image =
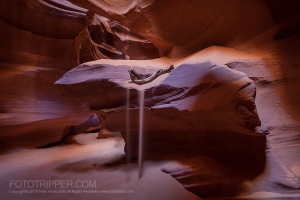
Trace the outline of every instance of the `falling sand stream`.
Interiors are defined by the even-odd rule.
[[[143,168],[142,158],[143,154],[142,150],[143,148],[142,144],[143,142],[143,130],[144,112],[144,90],[140,90],[139,93],[139,142],[138,157],[139,175],[139,179],[142,176]]]
[[[139,103],[139,131],[138,150],[138,165],[139,171],[138,169],[139,178],[141,178],[143,171],[143,164],[142,160],[143,154],[142,149],[143,151],[143,133],[144,113],[144,89],[138,91]],[[126,113],[126,134],[127,142],[130,141],[130,136],[131,138],[130,131],[130,90],[131,89],[127,88],[126,95],[126,108],[127,106]],[[127,162],[129,162],[131,155],[130,149],[130,145],[126,145],[126,154]]]
[[[143,87],[139,87],[138,92],[139,112],[139,122],[138,149],[138,174],[139,178],[141,178],[143,173],[143,135],[144,115],[144,96],[145,92]],[[131,141],[129,140],[130,134],[130,126],[129,128],[130,122],[130,115],[129,117],[130,111],[130,90],[128,87],[127,92],[127,111],[126,115],[127,119],[127,129],[126,127],[127,135],[127,141]],[[131,158],[130,157],[129,147],[126,148],[127,154],[127,158]],[[131,73],[133,73],[133,76],[135,76],[139,73],[134,72],[130,72],[132,70],[132,66],[131,65],[131,70],[129,70],[129,73],[132,75]],[[146,74],[148,74],[148,70],[146,67]],[[140,78],[141,73],[137,76]],[[133,80],[132,77],[131,77],[132,81]]]
[[[130,88],[127,88],[126,95],[126,109],[127,107],[126,112],[126,135],[127,141],[130,141]],[[128,163],[130,159],[130,150],[129,145],[126,145],[126,159]]]

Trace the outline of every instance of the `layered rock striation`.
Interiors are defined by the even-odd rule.
[[[105,55],[105,58],[120,59],[126,59],[133,58],[137,59],[154,58],[158,57],[158,50],[153,44],[143,37],[134,34],[127,28],[114,21],[90,12],[86,9],[75,5],[65,0],[61,1],[51,0],[27,0],[23,1],[13,0],[0,2],[0,25],[1,29],[0,40],[0,61],[1,81],[0,92],[1,96],[0,103],[0,140],[2,144],[0,152],[19,147],[36,147],[59,142],[63,137],[71,132],[70,128],[82,124],[92,115],[84,105],[61,96],[53,84],[67,71],[78,65],[78,63],[99,59],[96,55]],[[137,49],[135,53],[128,53],[128,49],[133,48]],[[93,43],[95,48],[90,48]],[[91,16],[89,20],[87,16]]]
[[[100,60],[83,64],[66,73],[55,85],[62,95],[80,102],[86,104],[90,111],[104,117],[106,128],[111,131],[120,131],[126,142],[125,151],[133,158],[137,156],[139,121],[139,106],[140,102],[139,95],[143,92],[145,93],[144,104],[144,141],[145,155],[161,153],[167,151],[192,152],[198,149],[204,149],[213,143],[217,137],[226,138],[227,133],[231,137],[239,134],[257,136],[263,136],[268,134],[268,130],[262,126],[256,110],[255,99],[255,85],[245,74],[234,70],[225,65],[219,65],[208,61],[193,64],[182,62],[169,73],[161,76],[148,84],[138,85],[131,82],[128,71],[132,68],[140,72],[154,73],[160,66],[137,66],[138,62],[130,63],[124,61],[120,63]]]

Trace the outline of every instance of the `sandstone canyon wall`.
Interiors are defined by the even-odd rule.
[[[53,85],[67,72],[81,63],[99,58],[143,60],[164,57],[158,62],[150,65],[165,66],[176,62],[178,66],[188,59],[194,64],[209,60],[244,73],[255,83],[257,89],[256,98],[257,111],[261,121],[271,131],[267,139],[267,151],[274,153],[277,163],[281,163],[284,178],[275,177],[272,182],[292,188],[299,188],[300,166],[298,156],[300,152],[299,140],[300,136],[300,97],[299,93],[300,81],[300,16],[299,12],[300,4],[298,0],[216,0],[212,1],[200,0],[183,1],[177,0],[160,1],[156,0],[129,0],[125,1],[111,0],[106,1],[98,0],[60,0],[13,0],[0,2],[0,53],[1,75],[0,98],[0,139],[3,151],[15,147],[25,147],[40,146],[61,140],[62,136],[69,133],[68,127],[79,125],[92,116],[86,106],[76,101],[64,98]],[[240,54],[232,53],[230,49],[211,51],[200,51],[212,45],[222,46],[239,50]],[[89,24],[87,17],[88,10],[92,13],[97,13]],[[251,56],[240,56],[241,51]],[[192,54],[199,51],[199,55]]]
[[[29,0],[24,1],[14,0],[0,2],[1,32],[0,42],[1,46],[1,105],[1,134],[2,150],[7,150],[14,147],[26,147],[39,146],[60,141],[62,137],[69,133],[69,127],[78,125],[84,122],[91,114],[84,105],[74,101],[66,99],[59,94],[53,85],[64,73],[82,62],[99,59],[95,54],[99,53],[106,58],[124,59],[125,55],[130,58],[142,59],[158,57],[158,50],[152,43],[142,37],[134,34],[127,28],[114,21],[110,21],[103,17],[99,16],[88,24],[87,9],[79,7],[67,1],[35,1]],[[98,52],[94,52],[90,46],[92,41],[103,48],[94,47]],[[132,52],[127,51],[132,47],[138,51]]]
[[[53,83],[68,70],[76,66],[76,58],[74,50],[74,39],[83,26],[81,20],[85,17],[84,9],[74,6],[65,1],[61,3],[50,1],[2,1],[0,4],[1,21],[0,19],[1,33],[0,39],[1,48],[1,136],[2,151],[8,149],[14,146],[21,147],[26,147],[39,146],[58,141],[60,140],[66,127],[72,124],[77,125],[85,120],[90,115],[83,105],[82,107],[79,103],[63,99],[53,86]]]

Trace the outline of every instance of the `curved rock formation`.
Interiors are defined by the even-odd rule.
[[[96,1],[70,0],[70,2],[88,9],[107,18],[118,21],[135,33],[148,39],[160,50],[162,54],[177,58],[183,57],[212,45],[217,45],[231,47],[235,47],[263,33],[269,29],[298,15],[299,3],[293,0],[287,1],[278,0],[274,1],[267,0],[267,1],[256,0],[252,1],[227,0],[221,1],[210,1],[202,0],[194,1],[168,0],[164,1],[152,0],[130,0],[122,1],[114,0],[106,1],[102,0]]]
[[[0,151],[4,151],[16,147],[26,147],[41,146],[51,143],[59,142],[61,138],[70,132],[69,127],[78,125],[86,121],[91,114],[84,105],[64,98],[57,92],[53,85],[64,73],[77,65],[77,58],[80,54],[79,62],[94,60],[92,56],[104,50],[98,47],[98,43],[107,49],[112,49],[112,53],[102,52],[107,54],[106,58],[125,58],[127,49],[132,47],[140,51],[129,54],[129,57],[137,59],[158,57],[158,49],[141,36],[136,36],[128,29],[113,21],[100,16],[94,16],[98,19],[90,23],[87,32],[87,9],[75,5],[67,1],[37,0],[39,1],[28,0],[22,1],[13,0],[0,2],[0,23],[1,31],[0,44],[1,84],[0,91],[1,95],[0,104],[1,119],[0,128],[0,140],[3,144]],[[83,32],[88,34],[88,41],[79,42],[80,48],[77,52],[79,35]],[[93,55],[90,47],[91,41],[96,44]],[[148,54],[148,50],[155,52]],[[122,55],[117,57],[114,55]],[[51,124],[49,128],[47,124]]]
[[[177,72],[191,74],[191,77],[201,74],[197,69],[193,74],[189,69],[195,66],[217,65],[208,72],[215,77],[213,69],[222,70],[230,74],[233,69],[243,72],[250,78],[239,79],[242,84],[244,79],[249,84],[226,88],[230,92],[246,86],[234,95],[238,100],[229,106],[217,107],[217,101],[228,103],[224,90],[211,94],[217,98],[202,102],[207,97],[203,93],[208,85],[185,85],[161,84],[170,76],[164,75],[146,86],[146,103],[145,113],[148,118],[145,123],[146,129],[158,134],[145,134],[148,141],[146,152],[152,153],[161,152],[169,148],[190,155],[212,152],[212,158],[204,159],[216,167],[208,170],[209,178],[221,179],[233,186],[240,186],[240,182],[246,182],[248,187],[245,198],[260,198],[261,192],[279,192],[281,196],[289,192],[297,193],[299,188],[300,167],[299,156],[300,152],[299,139],[300,117],[299,96],[300,78],[299,0],[253,0],[249,1],[231,0],[192,0],[188,1],[172,0],[124,0],[99,0],[95,1],[73,0],[11,0],[0,2],[0,75],[1,79],[0,94],[0,133],[1,151],[17,147],[42,146],[60,141],[65,134],[82,132],[90,125],[97,125],[85,105],[61,96],[53,84],[67,72],[81,63],[101,57],[116,59],[150,59],[167,56],[167,58],[149,61],[100,61],[102,68],[95,63],[85,64],[66,74],[62,80],[69,80],[68,73],[78,78],[74,83],[71,97],[90,105],[90,109],[95,112],[106,107],[107,128],[124,131],[125,104],[126,88],[130,87],[131,103],[130,117],[133,135],[137,135],[136,122],[138,115],[137,86],[126,82],[129,77],[127,71],[133,67],[137,71],[145,74],[175,64]],[[195,170],[181,172],[191,172],[186,178],[180,179],[176,170],[165,169],[188,189],[201,196],[212,197],[220,182],[209,183],[197,182],[202,175],[201,162],[196,162]],[[208,136],[197,121],[193,121],[195,115],[185,115],[184,109],[197,110],[196,114],[205,129],[238,127],[233,133],[229,131],[224,134],[207,130]],[[264,138],[239,133],[255,134],[255,131],[262,132],[266,128],[256,129],[259,124],[255,106],[262,122],[272,132],[267,137],[266,159],[264,156]],[[246,176],[238,176],[236,183],[233,176],[223,177],[229,164],[232,171],[244,169]],[[104,90],[98,90],[98,86],[109,87],[111,91],[96,99],[83,83],[103,94]],[[156,136],[165,137],[167,143],[177,144],[178,148],[162,144],[156,150],[150,142],[157,140]],[[208,51],[205,47],[216,45],[237,49],[251,54],[252,56],[237,56],[236,51],[227,48],[209,47],[218,51]],[[205,115],[221,123],[210,125],[200,113],[205,107],[212,115]],[[88,78],[87,65],[93,65],[89,72],[97,71],[105,72],[98,83],[93,77],[100,75],[91,74]],[[131,157],[135,156],[136,141],[132,138],[126,138],[129,149],[133,150]],[[95,14],[97,20],[87,25],[87,17],[88,11]],[[114,77],[125,68],[119,79],[105,81],[107,77]],[[256,86],[256,104],[253,103],[253,81]],[[197,141],[200,145],[189,145],[191,152],[187,152],[183,144],[193,144]],[[217,109],[221,110],[226,117],[212,113]],[[261,163],[252,172],[249,168],[254,163]],[[87,95],[83,97],[76,96],[77,89]],[[79,77],[94,79],[90,84]],[[199,106],[187,104],[181,102],[198,102]],[[192,180],[196,180],[194,187],[186,183]],[[216,84],[215,91],[226,86]],[[156,127],[149,126],[154,122],[163,125]],[[238,167],[231,168],[231,163],[239,163]],[[69,83],[59,88],[66,91]],[[227,163],[223,159],[230,159],[228,154],[234,157]],[[254,158],[248,162],[242,156]],[[234,150],[244,153],[241,155],[234,154]],[[174,127],[169,133],[163,129]],[[245,146],[253,148],[247,153]],[[239,94],[250,98],[240,99]],[[141,69],[136,66],[152,66]],[[182,134],[179,127],[187,131]],[[219,151],[227,155],[220,156]],[[223,78],[216,76],[216,81]],[[228,85],[233,85],[229,78]],[[197,134],[194,129],[204,134]],[[249,166],[241,164],[245,161]],[[206,63],[209,59],[213,64]]]
[[[112,131],[120,131],[124,138],[131,157],[137,156],[139,121],[139,109],[138,90],[145,90],[144,127],[146,155],[173,149],[179,149],[189,145],[192,149],[200,144],[207,145],[205,141],[213,138],[214,134],[218,135],[237,133],[251,135],[265,135],[269,131],[261,127],[261,123],[257,114],[255,103],[255,87],[252,80],[248,79],[246,75],[240,72],[233,70],[226,66],[221,66],[208,62],[189,64],[183,62],[168,74],[164,74],[148,84],[142,85],[136,85],[130,81],[130,77],[127,72],[131,67],[140,71],[156,72],[157,67],[148,67],[138,66],[124,61],[119,65],[114,61],[104,61],[100,60],[80,65],[68,72],[59,80],[55,84],[59,91],[66,97],[74,99],[87,105],[90,111],[105,116],[106,128]],[[125,118],[128,111],[130,118],[130,140],[126,134],[127,126]],[[187,147],[182,153],[192,150]],[[126,91],[130,90],[127,98]]]
[[[78,65],[82,63],[94,60],[101,59],[148,59],[155,58],[159,57],[159,51],[151,42],[144,38],[133,33],[127,28],[121,25],[117,22],[98,15],[90,11],[87,11],[86,16],[87,20],[86,25],[82,31],[76,36],[75,41],[75,46],[77,58],[77,63]],[[136,51],[131,51],[134,49]]]
[[[1,34],[0,41],[1,45],[0,49],[1,71],[1,86],[0,90],[1,96],[1,120],[0,131],[1,151],[16,147],[28,147],[41,146],[51,143],[60,141],[62,137],[68,133],[67,127],[71,125],[77,125],[83,122],[91,115],[85,107],[85,106],[71,100],[67,100],[62,97],[53,86],[53,83],[67,71],[76,65],[76,55],[74,49],[74,38],[83,26],[81,21],[84,17],[85,9],[76,6],[66,1],[30,1],[32,0],[20,1],[15,0],[11,1],[5,1],[0,3],[0,18]]]

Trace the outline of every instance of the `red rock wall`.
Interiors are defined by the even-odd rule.
[[[25,147],[40,146],[58,141],[69,132],[68,127],[83,123],[90,115],[87,109],[79,103],[62,97],[54,87],[54,83],[66,72],[77,66],[75,38],[86,25],[86,13],[88,9],[97,14],[107,18],[112,38],[110,45],[123,54],[124,58],[141,59],[155,58],[165,55],[174,60],[181,58],[213,45],[235,48],[256,55],[260,60],[244,60],[227,63],[230,67],[245,73],[254,81],[257,89],[256,104],[258,113],[263,124],[269,128],[271,134],[267,136],[267,147],[260,145],[259,154],[264,158],[247,161],[235,172],[259,162],[258,172],[252,178],[260,174],[267,179],[258,186],[259,192],[269,184],[273,191],[282,186],[295,189],[300,188],[300,164],[299,160],[300,150],[299,142],[300,138],[300,97],[299,93],[300,81],[300,0],[191,0],[187,1],[177,0],[99,0],[95,1],[77,0],[2,0],[0,4],[0,136],[1,152],[15,147]],[[192,184],[197,187],[188,189],[196,193],[200,191],[196,184]],[[246,151],[248,147],[243,146],[238,152]],[[217,53],[214,59],[218,60],[221,55]],[[193,173],[190,180],[196,180]],[[244,162],[238,155],[238,161]],[[257,152],[253,151],[255,159]],[[217,172],[221,172],[217,166]],[[203,191],[209,191],[204,187]],[[86,61],[93,59],[89,57]],[[264,157],[264,150],[267,158]]]
[[[165,55],[169,53],[169,56],[176,58],[182,57],[212,45],[219,45],[223,46],[234,47],[254,38],[276,25],[294,17],[298,15],[299,2],[291,0],[287,1],[277,0],[278,1],[262,0],[245,1],[235,0],[214,0],[216,1],[196,0],[189,1],[171,0],[162,1],[154,0],[146,0],[138,1],[134,0],[120,1],[95,1],[69,0],[73,3],[79,5],[108,18],[118,21],[123,25],[129,28],[135,33],[144,37],[153,42]]]
[[[110,26],[114,31],[114,45],[117,50],[134,59],[154,58],[159,56],[166,55],[173,59],[180,58],[200,50],[211,45],[218,45],[230,47],[260,55],[267,63],[263,73],[251,77],[257,82],[258,90],[258,111],[262,117],[264,122],[269,122],[271,127],[278,126],[274,113],[278,113],[279,118],[289,119],[285,128],[298,127],[299,115],[299,96],[296,89],[299,84],[299,30],[299,2],[291,0],[285,1],[258,0],[246,1],[234,0],[196,1],[160,1],[156,0],[128,1],[94,1],[72,0],[68,1],[42,0],[37,1],[31,0],[12,0],[0,2],[0,23],[1,29],[0,40],[1,84],[0,88],[1,100],[1,134],[6,137],[11,136],[10,132],[17,135],[26,132],[31,133],[31,129],[23,129],[23,125],[45,120],[65,118],[68,114],[73,112],[73,105],[80,105],[64,99],[53,87],[53,83],[69,70],[77,65],[74,39],[85,26],[87,9],[111,20]],[[275,144],[281,136],[283,124],[273,133],[278,132],[274,140]],[[256,68],[242,68],[250,77],[252,72],[258,73]],[[299,138],[298,131],[293,129],[293,138]],[[57,130],[63,129],[68,123],[61,125]],[[40,127],[41,133],[45,130],[42,126],[32,126]],[[153,44],[158,48],[159,52],[154,49]],[[267,99],[271,93],[272,100]]]
[[[0,133],[1,149],[6,150],[14,146],[23,147],[40,146],[45,144],[59,141],[63,135],[63,131],[67,134],[68,130],[64,130],[67,126],[74,125],[84,122],[89,115],[88,110],[83,106],[77,102],[67,100],[61,96],[53,86],[54,82],[62,76],[66,71],[71,69],[76,66],[76,55],[74,49],[74,39],[83,26],[82,21],[85,17],[84,9],[75,6],[66,1],[38,1],[28,0],[24,1],[13,0],[0,2],[0,27],[1,31],[0,38],[0,63],[1,77],[0,92],[1,96],[0,103],[1,120],[0,125]]]

